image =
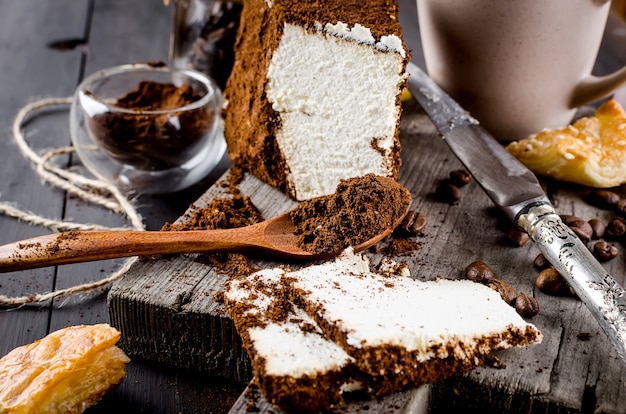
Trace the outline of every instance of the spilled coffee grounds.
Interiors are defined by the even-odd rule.
[[[206,206],[189,213],[183,222],[173,224],[167,223],[163,226],[162,231],[204,230],[236,228],[251,225],[263,221],[262,215],[254,205],[249,197],[238,194],[233,194],[232,198],[215,198]],[[251,274],[258,270],[250,261],[246,255],[237,253],[217,253],[201,255],[201,259],[214,267],[220,273],[233,277]]]
[[[387,230],[392,230],[393,225],[405,214],[411,201],[411,194],[392,178],[370,175],[341,181],[334,194],[301,202],[291,213],[290,217],[296,228],[297,244],[301,249],[314,253],[339,253],[348,247],[358,245]],[[263,221],[263,217],[249,197],[241,195],[236,186],[236,182],[229,181],[227,185],[231,191],[232,197],[214,199],[206,206],[188,213],[179,224],[166,223],[161,230],[168,231],[203,230],[243,227]],[[219,271],[232,277],[250,274],[256,270],[245,254],[211,254],[201,256]],[[235,174],[233,180],[240,179],[241,175]],[[416,244],[410,244],[413,249],[419,248]]]

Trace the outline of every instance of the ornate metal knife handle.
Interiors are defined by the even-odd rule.
[[[516,218],[517,224],[528,233],[547,259],[565,278],[592,313],[617,349],[619,356],[626,361],[626,292],[613,278],[593,256],[588,249],[560,218],[549,203],[539,202],[528,206],[519,213]]]

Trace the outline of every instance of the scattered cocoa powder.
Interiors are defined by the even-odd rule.
[[[263,217],[249,197],[238,195],[233,195],[232,198],[217,198],[212,200],[207,206],[194,211],[180,223],[173,224],[167,223],[163,226],[162,231],[169,231],[200,230],[235,228],[242,227],[263,221]]]
[[[176,111],[165,113],[150,113],[146,111],[174,110],[200,100],[202,96],[187,83],[178,87],[173,84],[150,81],[141,81],[136,89],[117,99],[113,104],[120,108],[137,111],[136,113],[122,112],[106,112],[95,115],[89,121],[94,136],[108,155],[120,162],[144,170],[161,170],[175,167],[192,158],[196,154],[212,124],[215,116],[208,106],[182,112]]]
[[[506,364],[505,362],[501,360],[498,356],[492,355],[488,355],[485,359],[485,366],[492,368],[501,369],[505,369],[507,365]]]
[[[391,178],[368,175],[363,177],[342,181],[334,194],[302,202],[292,213],[291,217],[296,227],[300,247],[308,251],[317,252],[338,252],[367,240],[392,226],[405,212],[410,202],[410,193]],[[177,231],[233,228],[247,226],[263,221],[263,217],[249,197],[241,195],[237,187],[243,176],[243,172],[233,169],[225,185],[231,193],[233,197],[213,199],[207,206],[189,212],[180,223],[167,223],[162,227],[162,231]],[[201,259],[213,266],[222,273],[231,276],[248,275],[258,270],[244,254],[219,254],[202,255]],[[407,238],[393,238],[385,249],[385,254],[398,256],[408,254],[420,248],[419,244]]]
[[[64,232],[61,232],[54,240],[47,243],[45,247],[46,252],[49,256],[53,256],[61,250],[61,245],[63,241],[68,240],[73,240],[78,239],[79,235],[78,231],[68,231]]]
[[[227,189],[230,194],[235,195],[240,195],[241,193],[238,186],[241,182],[245,176],[245,170],[240,166],[236,165],[232,165],[229,171],[229,174],[227,178],[221,185],[222,187]]]
[[[390,241],[383,251],[384,254],[388,256],[403,256],[408,255],[421,248],[421,244],[418,243],[408,238],[394,237]]]
[[[199,258],[206,263],[214,267],[218,271],[223,274],[233,277],[248,275],[260,270],[260,269],[253,265],[252,263],[246,255],[239,253],[217,253],[213,254],[209,254],[203,255]]]
[[[74,230],[59,233],[57,240],[60,242],[64,240],[75,240],[79,238],[79,232]]]
[[[249,197],[235,194],[230,198],[215,198],[206,207],[198,209],[192,212],[182,222],[173,224],[167,223],[162,227],[162,231],[175,231],[221,229],[243,227],[263,221],[262,215],[254,205]],[[223,253],[202,255],[201,259],[211,265],[220,272],[232,277],[250,274],[258,270],[244,254],[233,253],[229,254]]]
[[[301,202],[291,214],[291,219],[296,227],[297,243],[299,247],[312,253],[337,253],[350,246],[355,246],[366,241],[388,229],[406,212],[411,199],[410,193],[392,178],[369,174],[364,176],[340,181],[334,194],[324,196]]]

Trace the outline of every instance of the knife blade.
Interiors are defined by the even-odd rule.
[[[528,234],[551,264],[561,273],[590,311],[607,335],[622,360],[626,364],[626,292],[595,258],[578,237],[562,221],[533,173],[514,157],[465,110],[444,91],[414,63],[409,62],[406,69],[409,74],[408,89],[428,116],[452,151],[491,199],[515,225]]]

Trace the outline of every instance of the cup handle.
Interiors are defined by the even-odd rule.
[[[621,86],[626,85],[626,66],[608,75],[602,76],[596,76],[590,75],[579,83],[572,94],[569,104],[572,109],[588,104],[607,97],[617,90]]]

